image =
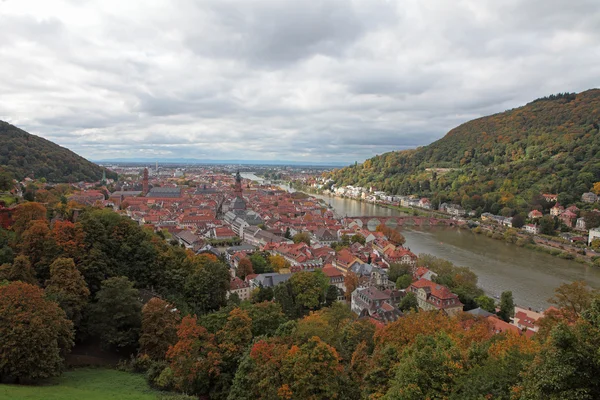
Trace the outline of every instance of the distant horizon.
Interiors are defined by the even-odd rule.
[[[154,165],[155,163],[164,164],[188,164],[201,165],[205,164],[210,165],[246,165],[277,166],[329,166],[334,167],[347,166],[351,164],[346,162],[327,162],[309,161],[287,160],[214,160],[209,160],[182,158],[165,158],[161,159],[143,158],[120,158],[118,159],[104,159],[100,160],[90,159],[89,161],[99,164],[116,163],[130,163]]]

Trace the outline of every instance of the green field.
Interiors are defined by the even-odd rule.
[[[46,384],[38,386],[0,385],[0,399],[23,400],[100,400],[108,399],[125,400],[153,400],[162,399],[175,400],[179,396],[170,396],[151,389],[146,382],[143,375],[107,369],[95,369],[85,368],[66,372],[62,376],[51,381]]]

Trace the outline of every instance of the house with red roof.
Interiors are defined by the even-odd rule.
[[[250,300],[251,291],[249,282],[242,280],[238,277],[233,277],[230,282],[230,286],[225,297],[229,298],[233,293],[237,294],[241,301]]]
[[[332,262],[333,266],[341,271],[345,274],[347,271],[351,270],[354,265],[361,264],[361,260],[353,254],[347,249],[341,249],[336,255]]]
[[[529,212],[528,217],[530,219],[538,219],[543,217],[543,213],[537,210],[533,210]]]
[[[463,310],[463,305],[456,294],[452,293],[448,288],[440,284],[422,278],[417,281],[412,283],[408,290],[415,293],[420,308],[427,311],[430,310],[441,310],[445,312],[449,315],[454,315]]]

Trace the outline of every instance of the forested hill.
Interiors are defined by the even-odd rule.
[[[100,180],[104,170],[99,166],[83,158],[71,151],[45,139],[28,133],[4,121],[0,121],[0,170],[4,169],[20,180],[33,174],[35,178],[45,178],[50,182],[69,182],[86,181],[91,182]],[[107,170],[107,177],[117,177]]]
[[[489,212],[492,207],[524,209],[536,202],[540,193],[558,193],[560,203],[569,203],[579,200],[582,193],[590,191],[593,183],[600,180],[600,89],[593,89],[577,94],[560,94],[538,99],[522,107],[467,122],[453,129],[443,138],[429,145],[412,150],[386,153],[372,158],[361,164],[334,171],[331,175],[337,185],[356,185],[404,195],[414,194],[433,197],[434,202],[453,201],[473,209],[482,208]]]

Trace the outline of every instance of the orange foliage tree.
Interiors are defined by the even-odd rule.
[[[201,395],[208,393],[212,383],[220,374],[221,358],[214,335],[209,333],[205,328],[197,324],[197,316],[187,316],[182,319],[177,331],[178,342],[167,351],[167,358],[173,377],[175,388],[183,392]]]

